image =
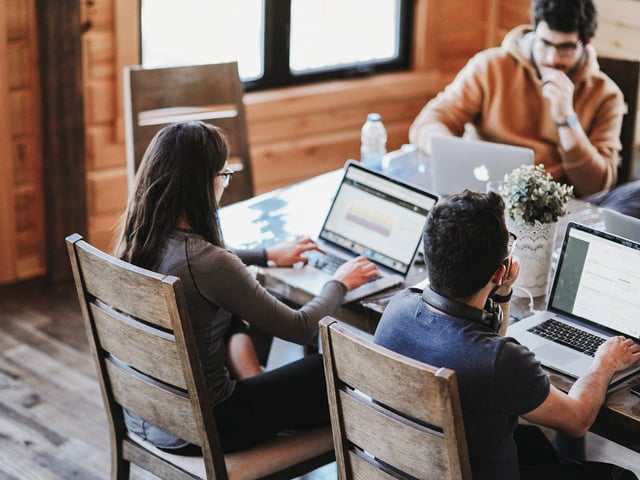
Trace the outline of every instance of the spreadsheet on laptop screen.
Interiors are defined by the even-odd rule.
[[[421,237],[428,211],[435,204],[435,200],[389,180],[358,169],[349,169],[334,201],[321,233],[320,237],[368,257],[395,270],[403,271],[409,268],[416,249],[416,239]]]

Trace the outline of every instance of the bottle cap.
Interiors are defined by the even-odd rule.
[[[367,121],[381,121],[381,117],[379,113],[369,113],[367,117]]]

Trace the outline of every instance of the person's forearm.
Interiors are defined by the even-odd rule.
[[[581,423],[575,427],[581,431],[580,436],[585,435],[595,420],[605,400],[607,388],[611,380],[613,373],[604,368],[598,366],[594,364],[588,373],[577,380],[568,393],[568,396],[577,401],[577,406],[576,417]]]
[[[611,158],[604,155],[593,145],[580,125],[572,127],[558,127],[559,144],[564,170],[568,180],[574,187],[574,193],[578,198],[611,188],[614,184],[616,179],[615,160],[615,152],[611,152]]]

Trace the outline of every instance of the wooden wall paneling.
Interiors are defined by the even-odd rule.
[[[617,58],[623,58],[635,60],[640,59],[640,0],[596,0],[599,13],[599,21],[598,30],[594,39],[594,43],[599,54]]]
[[[379,112],[388,131],[388,150],[396,149],[408,141],[408,127],[424,104],[443,86],[438,74],[412,72],[382,75],[365,80],[329,82],[321,84],[251,93],[245,95],[256,192],[262,192],[288,184],[341,166],[347,158],[359,158],[360,130],[368,112],[373,111]]]
[[[424,72],[430,69],[436,69],[438,65],[437,60],[438,56],[436,30],[436,25],[440,18],[439,11],[439,6],[442,2],[438,0],[416,0],[414,4],[413,49],[412,67],[416,71]]]
[[[42,171],[39,122],[40,98],[38,85],[34,4],[32,0],[9,0],[3,7],[3,12],[7,11],[8,24],[4,24],[2,39],[5,55],[4,70],[7,74],[5,88],[1,89],[8,122],[2,126],[2,134],[7,136],[3,142],[9,153],[4,156],[5,167],[12,172],[4,177],[8,186],[3,193],[11,200],[2,204],[3,216],[7,222],[5,242],[13,242],[12,254],[7,257],[12,266],[2,268],[15,280],[41,275],[45,271],[44,216],[42,185]],[[7,275],[0,275],[6,280]]]
[[[0,11],[9,13],[0,22],[0,283],[8,283],[16,279],[16,270],[15,201],[13,194],[14,171],[12,159],[11,148],[9,97],[9,49],[8,42],[9,34],[8,21],[12,18],[14,11],[8,8],[12,0],[0,0]]]
[[[111,169],[107,170],[90,172],[87,178],[87,197],[89,209],[97,216],[123,211],[126,204],[127,196],[127,186],[126,171],[119,169]]]
[[[78,0],[61,0],[54,2],[47,0],[36,0],[42,88],[42,122],[44,161],[44,170],[47,181],[45,191],[47,210],[46,237],[48,278],[54,282],[71,280],[71,273],[64,241],[66,235],[76,232],[86,235],[87,225],[84,124],[84,111],[82,82],[81,29],[80,5]]]
[[[140,4],[139,0],[114,0],[115,22],[115,34],[117,38],[115,53],[115,87],[117,111],[116,109],[115,140],[119,143],[124,143],[124,112],[123,89],[123,71],[125,66],[141,64],[140,51]],[[127,160],[123,158],[123,165]]]
[[[530,24],[530,17],[529,12],[530,0],[500,0],[498,21],[499,29],[502,33],[502,37],[515,26],[525,24]]]
[[[499,8],[500,0],[486,0],[486,22],[485,49],[499,44],[499,27],[498,23],[499,13]]]

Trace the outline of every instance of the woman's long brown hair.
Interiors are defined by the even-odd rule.
[[[116,248],[116,256],[132,264],[149,269],[156,267],[168,237],[182,218],[188,223],[193,231],[215,245],[224,246],[218,218],[218,207],[214,192],[214,176],[221,171],[227,159],[228,147],[225,135],[219,128],[202,122],[188,122],[166,126],[158,132],[151,141],[144,155],[136,175],[135,186],[124,215]]]

